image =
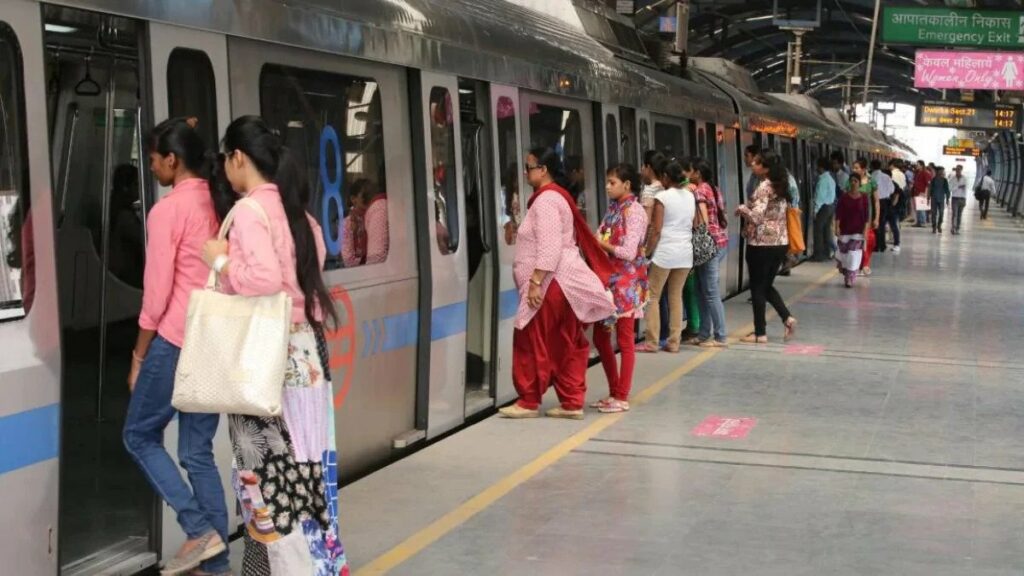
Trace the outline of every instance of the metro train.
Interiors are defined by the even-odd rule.
[[[0,297],[0,493],[9,496],[0,517],[8,528],[0,546],[4,574],[132,574],[148,568],[183,540],[171,511],[159,502],[122,447],[121,430],[129,393],[125,384],[140,305],[147,211],[164,193],[149,174],[142,139],[147,128],[168,116],[193,116],[211,148],[232,117],[260,113],[300,156],[316,189],[309,211],[321,221],[329,251],[325,274],[343,321],[329,336],[342,481],[350,481],[513,400],[511,341],[518,295],[511,272],[516,226],[525,212],[524,150],[549,145],[562,155],[586,216],[595,227],[604,207],[604,168],[622,161],[636,163],[647,149],[709,158],[728,204],[740,203],[748,170],[741,159],[744,144],[778,149],[800,184],[807,214],[815,159],[839,149],[849,158],[901,156],[907,149],[807,97],[763,94],[746,71],[727,61],[694,58],[681,76],[663,73],[646,57],[635,31],[614,16],[577,4],[580,26],[499,0],[277,1],[4,0],[0,5]],[[345,221],[358,200],[350,191],[369,182],[386,208],[388,226],[374,256],[352,257],[344,240]],[[738,221],[728,230],[732,249],[720,288],[727,297],[745,288]],[[224,425],[215,444],[226,477],[231,457]],[[176,423],[167,432],[168,450],[176,450]]]

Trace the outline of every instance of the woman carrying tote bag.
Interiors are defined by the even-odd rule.
[[[326,255],[321,229],[306,211],[310,193],[303,171],[282,142],[258,116],[243,116],[230,124],[222,141],[224,175],[232,190],[249,201],[255,201],[262,212],[245,205],[235,208],[228,240],[210,239],[204,247],[204,259],[218,274],[224,292],[259,298],[285,292],[292,300],[292,323],[281,402],[282,416],[229,415],[229,428],[235,464],[235,489],[245,521],[243,575],[340,574],[346,560],[338,535],[334,418],[330,381],[317,344],[325,316],[337,322],[336,312],[320,272]]]

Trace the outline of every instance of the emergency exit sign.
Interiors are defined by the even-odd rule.
[[[882,23],[882,43],[926,46],[1024,48],[1024,11],[999,11],[964,9],[899,6],[888,6],[883,8]]]

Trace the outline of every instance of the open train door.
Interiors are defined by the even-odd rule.
[[[156,124],[168,118],[181,117],[195,118],[198,131],[209,149],[218,150],[220,138],[231,119],[226,36],[192,29],[155,23],[149,23],[149,49],[151,65],[152,125]],[[221,421],[214,443],[214,452],[230,512],[238,508],[232,504],[234,492],[231,482],[231,450],[226,417]],[[159,546],[165,555],[177,550],[186,538],[177,523],[174,511],[164,502],[160,502],[161,515],[158,521],[161,525]],[[175,418],[165,431],[165,445],[171,455],[177,452],[178,422]],[[155,197],[160,198],[170,191],[154,182]],[[232,530],[242,522],[240,517],[233,517],[229,525]]]

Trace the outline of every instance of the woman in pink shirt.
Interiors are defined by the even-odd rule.
[[[243,204],[237,207],[228,241],[209,239],[204,248],[204,260],[218,272],[226,292],[250,296],[272,295],[284,291],[292,298],[292,330],[288,349],[289,363],[283,384],[283,416],[268,418],[229,414],[229,429],[234,455],[234,484],[245,525],[245,547],[242,575],[346,574],[347,568],[338,532],[337,515],[336,454],[331,383],[322,336],[325,316],[337,323],[337,313],[321,274],[326,251],[321,230],[306,210],[311,194],[301,166],[260,117],[244,116],[231,123],[222,141],[225,177],[235,192],[256,202],[261,210]]]
[[[607,318],[615,313],[616,308],[605,286],[612,273],[611,264],[567,190],[554,181],[562,174],[560,158],[552,149],[532,149],[526,158],[526,177],[534,192],[528,203],[528,211],[518,231],[513,271],[520,298],[513,338],[513,382],[520,397],[515,404],[501,409],[500,415],[507,418],[538,418],[542,395],[552,383],[562,405],[546,412],[549,417],[582,419],[586,388],[585,379],[590,345],[584,333],[585,325]]]
[[[209,164],[205,145],[194,128],[195,121],[178,118],[163,121],[148,134],[148,142],[151,170],[162,186],[174,186],[170,193],[153,207],[147,219],[148,237],[143,285],[143,305],[128,383],[132,390],[123,435],[125,446],[157,493],[175,510],[178,522],[188,539],[176,556],[168,562],[168,574],[182,573],[202,564],[200,573],[221,574],[230,573],[227,548],[228,518],[223,489],[213,454],[212,443],[219,421],[219,414],[179,414],[179,462],[189,475],[186,482],[163,445],[164,430],[176,412],[171,403],[176,368],[185,329],[186,312],[190,293],[205,286],[209,271],[201,256],[203,244],[218,228],[208,181],[203,177]]]
[[[349,214],[344,220],[342,235],[342,257],[345,268],[385,262],[387,256],[389,237],[387,217],[387,201],[386,194],[380,192],[376,183],[364,178],[353,183],[351,192],[352,208]]]

